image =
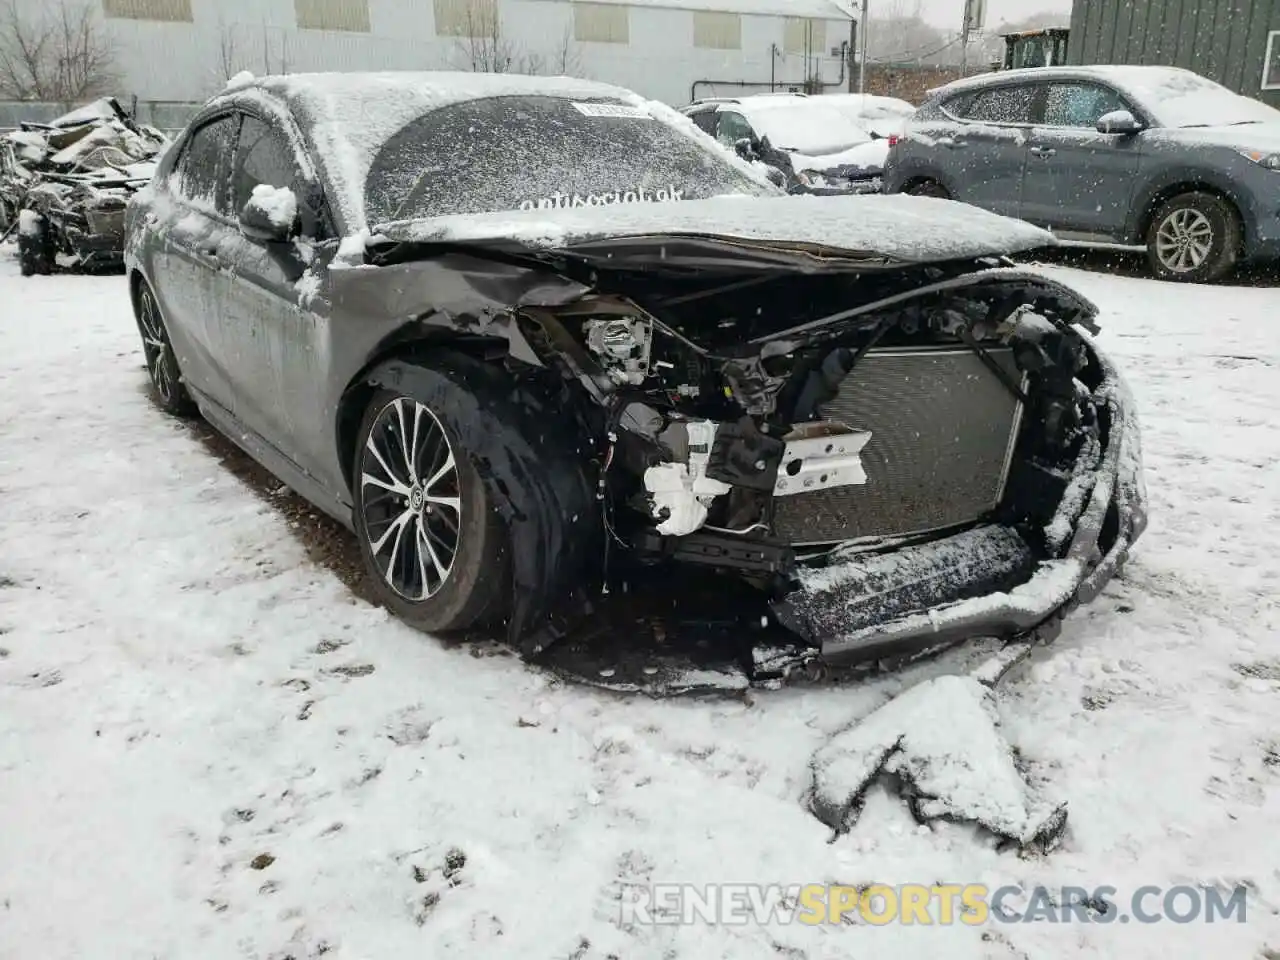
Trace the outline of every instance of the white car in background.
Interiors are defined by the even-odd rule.
[[[917,106],[898,98],[865,94],[827,94],[822,97],[822,103],[834,107],[877,139],[886,139],[900,135],[906,122],[916,112]]]
[[[828,97],[812,97],[801,94],[763,94],[736,98],[717,98],[696,101],[682,110],[699,127],[747,159],[759,161],[780,171],[790,192],[823,194],[880,193],[888,142],[877,138],[828,102]]]

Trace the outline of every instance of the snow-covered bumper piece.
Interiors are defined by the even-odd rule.
[[[1098,441],[1083,446],[1054,517],[1043,532],[1025,529],[1014,523],[997,522],[924,543],[897,547],[893,551],[856,554],[798,574],[799,587],[773,606],[780,621],[821,648],[823,659],[836,662],[868,658],[889,647],[941,645],[980,636],[1012,637],[1032,633],[1053,636],[1064,617],[1081,604],[1091,602],[1126,562],[1131,547],[1147,527],[1140,430],[1129,391],[1110,360],[1093,348],[1103,376],[1092,397],[1101,418]]]
[[[1034,850],[1054,847],[1067,823],[1066,805],[1038,807],[1028,797],[1026,786],[1016,767],[1012,750],[1001,734],[992,689],[970,676],[943,676],[910,688],[823,745],[810,761],[813,779],[807,803],[816,817],[841,835],[857,823],[868,788],[883,775],[895,777],[918,823],[941,819],[975,822],[997,836]]]

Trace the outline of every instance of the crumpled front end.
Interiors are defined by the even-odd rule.
[[[618,588],[664,570],[698,568],[742,581],[761,599],[754,623],[771,604],[775,619],[828,660],[854,659],[883,648],[1043,630],[1063,612],[1097,594],[1145,527],[1140,441],[1131,402],[1117,371],[1089,337],[1098,310],[1073,290],[994,256],[905,263],[882,254],[801,243],[685,234],[631,235],[542,250],[518,244],[477,247],[473,255],[409,240],[377,250],[373,261],[411,276],[467,277],[466,284],[433,281],[439,311],[419,321],[421,336],[441,327],[498,356],[524,382],[565,386],[562,420],[575,423],[576,464],[556,467],[579,475],[596,494],[573,518],[602,544],[597,564],[566,551],[513,574],[528,614],[510,620],[509,637],[525,649],[542,650],[557,637],[546,633],[565,592],[547,583]],[[369,271],[379,290],[401,289]]]
[[[1057,634],[1063,618],[1081,604],[1090,603],[1122,568],[1148,523],[1140,430],[1132,398],[1117,368],[1090,342],[1089,351],[1102,377],[1088,398],[1100,413],[1096,440],[1083,444],[1070,465],[1070,477],[1047,524],[1034,530],[1013,522],[983,523],[951,534],[882,551],[838,550],[819,564],[798,569],[795,588],[774,605],[780,621],[821,648],[823,658],[832,662],[867,659],[889,648],[938,646],[977,636],[1011,637],[1033,633],[1047,639]]]

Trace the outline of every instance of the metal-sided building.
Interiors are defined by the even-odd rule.
[[[852,18],[830,0],[458,0],[94,0],[117,53],[122,94],[143,100],[186,101],[204,99],[242,68],[255,73],[379,69],[483,69],[495,58],[506,68],[541,73],[568,73],[629,87],[646,96],[679,106],[698,97],[796,87],[811,79],[833,87],[845,84]],[[33,10],[47,6],[47,0],[18,0]]]
[[[1074,64],[1146,64],[1179,66],[1198,72],[1236,91],[1280,107],[1280,0],[1074,0],[1067,62]]]

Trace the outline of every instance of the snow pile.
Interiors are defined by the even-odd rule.
[[[769,197],[745,202],[729,196],[669,203],[524,211],[433,218],[378,227],[392,239],[431,242],[512,240],[538,247],[557,248],[586,241],[634,236],[707,236],[797,244],[877,255],[893,260],[922,262],[969,258],[1052,246],[1052,235],[1028,224],[948,201],[902,196],[830,197]]]
[[[976,822],[994,834],[1025,846],[1033,843],[1052,844],[1066,826],[1066,809],[1061,806],[1047,817],[1034,817],[1028,808],[1025,786],[1014,764],[1011,749],[999,733],[993,694],[985,685],[972,677],[946,676],[919,684],[893,699],[847,731],[837,735],[816,752],[811,763],[813,778],[809,807],[820,820],[841,833],[847,833],[857,822],[867,790],[882,774],[899,777],[914,815],[921,822],[943,818]]]
[[[251,202],[266,215],[271,225],[281,230],[292,226],[296,221],[298,214],[297,198],[290,188],[272,186],[268,184],[260,184],[254,187],[251,197]]]
[[[255,81],[255,75],[250,71],[244,69],[229,79],[226,85],[226,90],[233,90],[251,84]]]

